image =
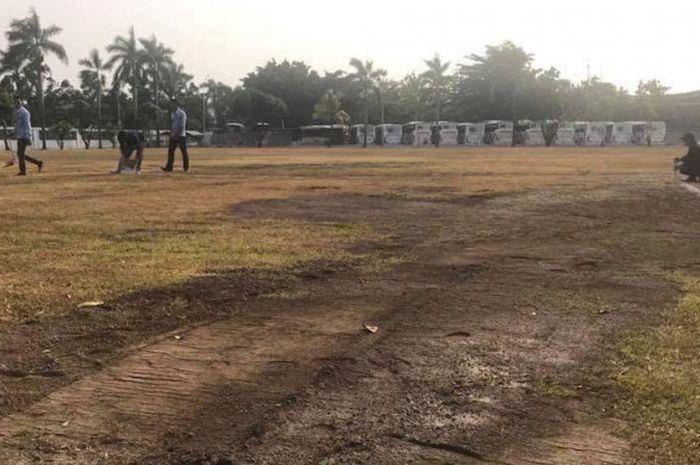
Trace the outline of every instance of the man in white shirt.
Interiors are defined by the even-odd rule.
[[[179,146],[183,159],[183,169],[186,174],[189,169],[189,160],[187,148],[187,143],[186,124],[187,116],[185,112],[180,106],[177,100],[172,99],[171,128],[169,143],[168,156],[167,165],[160,168],[166,172],[173,172],[175,151]]]
[[[31,121],[31,113],[24,107],[22,102],[19,98],[15,98],[16,117],[15,120],[15,136],[17,140],[17,156],[19,167],[19,176],[26,176],[26,161],[36,164],[40,173],[43,166],[43,161],[32,157],[26,154],[26,148],[31,145],[32,134]]]

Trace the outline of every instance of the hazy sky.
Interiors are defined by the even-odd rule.
[[[565,77],[578,81],[586,78],[588,64],[592,74],[634,90],[639,79],[658,78],[678,92],[700,89],[700,66],[697,61],[700,3],[674,0],[655,2],[609,0],[561,1],[468,0],[416,1],[354,0],[350,1],[316,0],[227,0],[110,0],[34,0],[14,2],[3,0],[0,9],[0,30],[6,30],[11,18],[26,16],[31,5],[36,8],[44,25],[55,24],[65,29],[58,39],[66,48],[71,64],[51,63],[55,76],[77,82],[78,62],[93,48],[103,49],[118,34],[125,34],[130,25],[134,25],[138,36],[145,37],[153,34],[176,51],[175,56],[199,82],[208,76],[234,86],[248,72],[272,58],[303,60],[319,71],[346,69],[350,57],[369,58],[397,79],[411,71],[422,71],[423,60],[438,52],[451,63],[463,62],[466,54],[483,52],[485,45],[511,40],[535,55],[537,67],[557,66]],[[0,37],[0,47],[6,48],[6,37]]]

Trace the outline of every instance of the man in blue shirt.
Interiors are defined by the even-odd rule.
[[[37,166],[40,173],[43,166],[43,161],[32,157],[26,154],[27,147],[31,145],[32,134],[31,123],[31,113],[23,106],[22,102],[19,98],[15,98],[16,115],[15,122],[15,136],[17,140],[17,155],[19,167],[19,176],[26,176],[26,160]]]
[[[172,99],[171,128],[168,153],[167,165],[161,168],[165,172],[173,172],[175,151],[179,146],[183,159],[183,169],[186,174],[189,169],[189,160],[187,148],[186,133],[186,123],[187,117],[185,112],[180,106],[177,100]]]

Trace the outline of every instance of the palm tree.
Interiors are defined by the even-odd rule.
[[[10,22],[10,30],[6,32],[9,46],[4,58],[10,63],[19,63],[25,74],[33,83],[39,97],[40,109],[40,120],[42,131],[42,149],[46,149],[45,107],[44,96],[44,79],[51,71],[45,63],[46,55],[54,54],[62,63],[68,63],[67,55],[63,46],[51,39],[62,31],[60,27],[53,25],[42,29],[40,19],[36,11],[32,8],[28,17],[20,20],[15,19]]]
[[[417,75],[414,73],[410,73],[404,77],[400,84],[399,93],[401,102],[411,113],[414,121],[418,121],[423,110],[425,97],[425,79],[421,76]]]
[[[441,111],[447,97],[452,79],[450,75],[446,74],[450,66],[450,62],[443,62],[439,55],[435,54],[433,58],[429,60],[423,60],[428,68],[422,75],[425,81],[431,96],[432,100],[435,105],[436,117],[436,127],[438,126],[441,118]],[[439,138],[436,137],[435,142],[439,146]]]
[[[363,62],[356,58],[352,58],[349,63],[356,71],[349,75],[350,79],[358,83],[361,89],[361,96],[364,101],[364,136],[363,147],[367,148],[369,109],[369,98],[372,91],[377,88],[378,82],[387,74],[385,70],[381,69],[374,69],[373,61],[367,61]]]
[[[171,99],[181,96],[188,91],[188,84],[192,81],[193,76],[185,72],[184,65],[171,62],[163,69],[162,84],[162,89],[166,96]]]
[[[117,65],[114,71],[113,82],[123,84],[127,83],[131,86],[134,111],[134,124],[138,125],[138,87],[139,81],[142,76],[141,65],[140,60],[142,56],[139,47],[135,34],[133,26],[130,26],[128,37],[116,36],[112,44],[107,47],[107,51],[112,54],[106,65],[112,67]]]
[[[146,75],[151,78],[153,84],[155,109],[154,107],[153,111],[156,121],[156,130],[159,130],[161,115],[162,111],[159,102],[160,86],[165,68],[172,63],[172,56],[174,51],[158,41],[154,34],[150,39],[138,39],[142,46],[141,54],[142,60],[146,67]],[[160,136],[157,139],[157,145],[160,145]]]
[[[89,58],[80,60],[79,65],[86,67],[81,72],[81,77],[84,82],[94,83],[94,90],[96,97],[98,120],[98,148],[102,150],[102,104],[103,90],[106,84],[106,77],[102,71],[107,71],[111,68],[106,64],[104,64],[97,49],[93,49],[90,53]]]

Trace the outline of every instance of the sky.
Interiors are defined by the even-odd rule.
[[[3,0],[0,10],[0,31],[7,30],[11,19],[25,17],[32,6],[36,8],[44,27],[54,23],[64,29],[56,39],[65,46],[69,57],[68,66],[53,60],[49,61],[55,77],[77,83],[78,61],[95,48],[102,50],[118,35],[125,35],[130,25],[134,26],[138,37],[155,36],[175,51],[174,57],[199,82],[211,77],[234,87],[248,73],[272,58],[304,61],[320,72],[347,69],[351,57],[373,60],[376,66],[386,69],[390,77],[399,79],[410,71],[423,72],[423,61],[437,53],[454,65],[465,62],[465,56],[483,53],[487,45],[511,40],[535,56],[534,66],[541,68],[557,67],[564,77],[577,82],[585,79],[589,73],[634,91],[639,80],[659,79],[676,93],[700,89],[700,63],[695,57],[698,41],[700,2],[670,0],[658,2],[600,0],[568,1],[461,0],[421,1],[356,0],[344,2],[328,0],[264,1],[240,0],[34,0],[14,2]],[[5,34],[0,37],[0,48],[7,48]]]

